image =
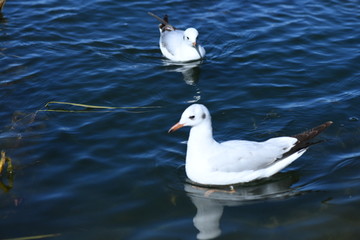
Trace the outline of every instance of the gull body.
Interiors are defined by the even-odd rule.
[[[204,48],[197,43],[197,38],[199,34],[195,28],[187,28],[185,31],[177,29],[169,24],[167,15],[162,19],[154,14],[149,12],[149,14],[159,20],[161,23],[159,26],[160,36],[159,43],[160,49],[163,55],[167,58],[173,61],[180,62],[185,62],[198,60],[204,58],[206,52]]]
[[[229,185],[239,183],[248,182],[257,179],[269,177],[278,172],[290,164],[302,155],[312,143],[309,141],[333,123],[330,121],[303,133],[290,137],[285,136],[281,137],[272,138],[262,142],[258,142],[242,140],[233,140],[220,143],[214,140],[213,136],[211,118],[209,111],[203,104],[192,104],[183,113],[179,122],[172,127],[168,132],[172,132],[182,127],[187,126],[191,127],[189,138],[187,144],[186,163],[185,167],[186,173],[189,179],[199,184],[210,185]]]

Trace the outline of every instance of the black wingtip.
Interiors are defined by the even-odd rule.
[[[4,6],[6,2],[6,0],[0,0],[0,13],[2,11]]]
[[[168,16],[166,13],[163,18],[163,21],[167,24],[161,23],[159,27],[163,32],[165,30],[163,28],[167,25],[169,24],[168,17]]]
[[[159,30],[160,28],[161,32],[168,31],[174,31],[176,28],[173,26],[172,26],[169,24],[168,15],[166,15],[162,18],[161,18],[153,13],[152,12],[148,12],[149,15],[157,19],[161,24],[159,24]]]
[[[168,16],[166,13],[163,18],[163,20],[167,23],[169,23]]]
[[[331,125],[334,123],[332,121],[328,121],[324,123],[311,129],[296,135],[292,136],[298,140],[294,146],[294,147],[289,150],[291,151],[289,151],[283,155],[282,159],[290,155],[303,149],[305,149],[312,145],[324,142],[323,140],[316,141],[312,141],[313,137],[314,138],[322,132]]]
[[[328,121],[318,126],[306,131],[299,134],[292,136],[296,138],[301,142],[306,141],[307,141],[313,138],[319,134],[331,125],[333,124],[333,121]]]

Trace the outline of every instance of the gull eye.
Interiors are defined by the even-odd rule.
[[[187,40],[189,40],[189,37],[187,35]]]
[[[188,117],[190,118],[188,119],[194,120],[196,118],[194,117],[196,116],[192,115]]]

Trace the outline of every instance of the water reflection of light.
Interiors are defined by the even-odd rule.
[[[282,198],[288,197],[300,193],[291,187],[298,180],[297,177],[289,173],[281,173],[266,181],[260,181],[253,183],[239,185],[232,187],[213,189],[197,186],[187,183],[183,186],[186,192],[195,206],[197,210],[196,214],[193,219],[194,225],[198,230],[197,239],[212,239],[221,235],[220,220],[223,213],[224,206],[230,207],[239,206],[250,202],[264,200]]]

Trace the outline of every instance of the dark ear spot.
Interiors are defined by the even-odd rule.
[[[206,114],[204,112],[202,115],[203,120],[204,119],[206,118]]]

